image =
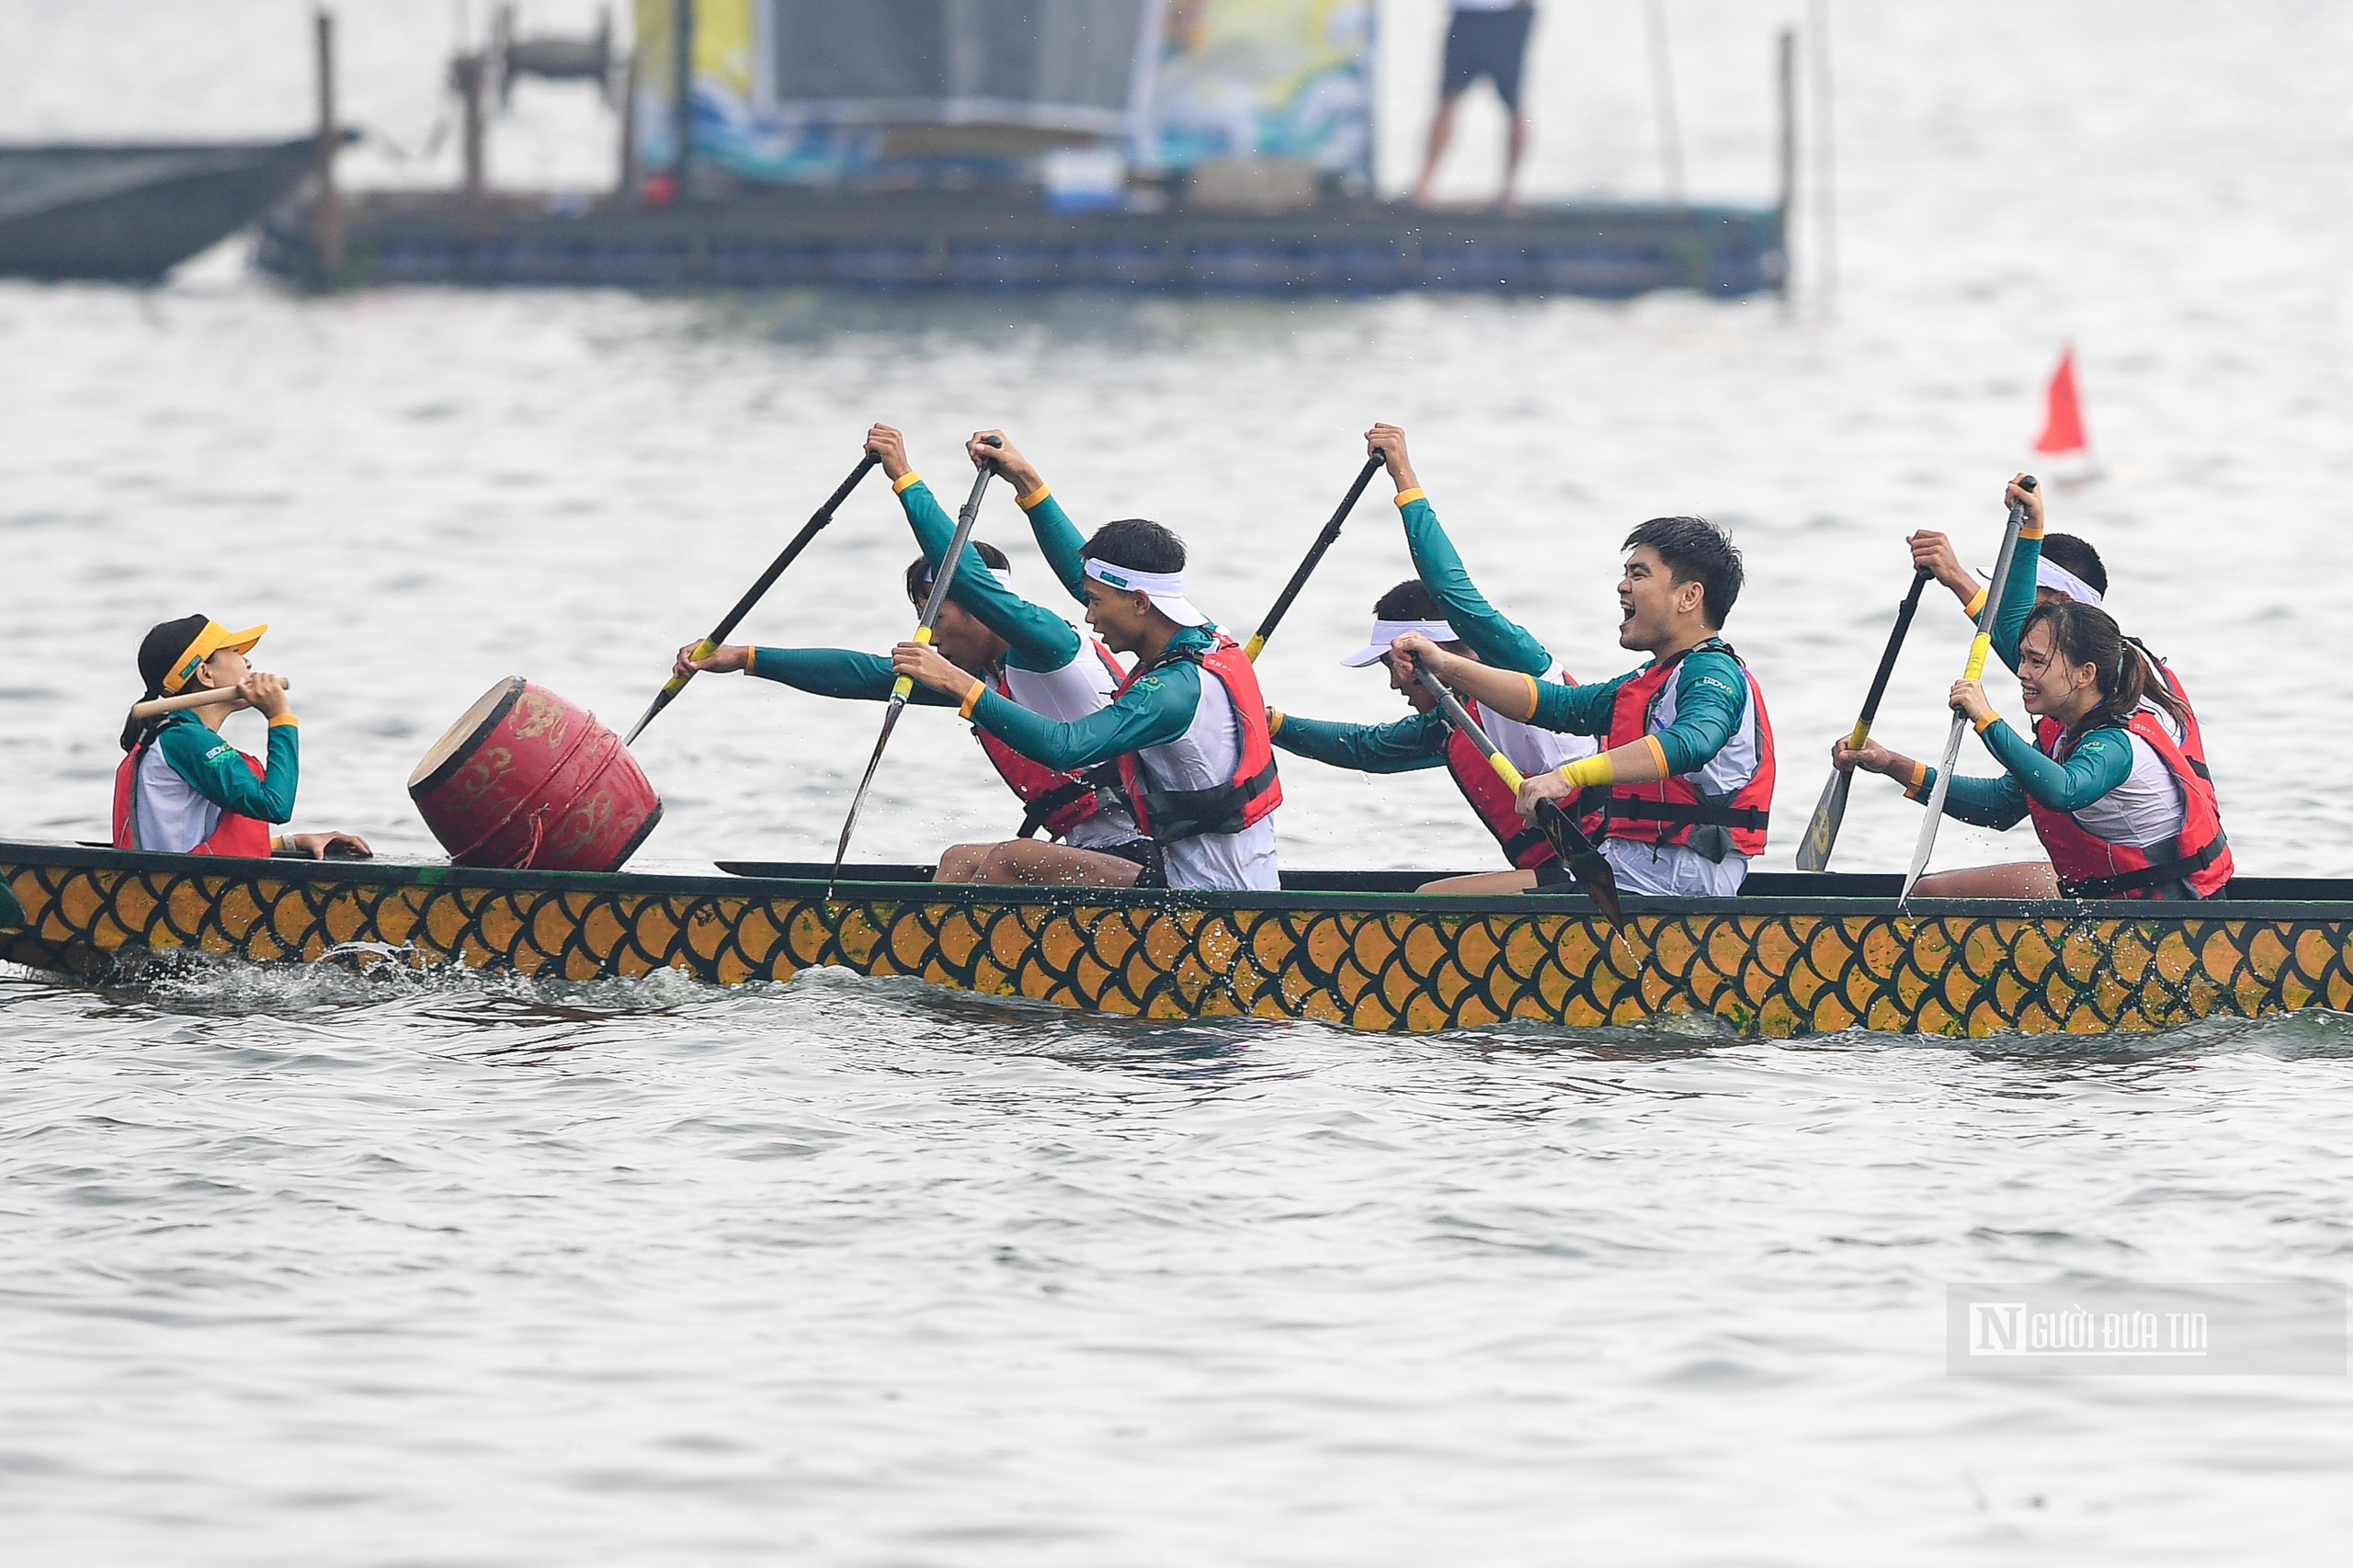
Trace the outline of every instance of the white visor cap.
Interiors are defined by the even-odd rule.
[[[1340,663],[1348,667],[1365,667],[1379,662],[1390,652],[1392,644],[1399,638],[1408,633],[1418,633],[1435,642],[1447,643],[1461,641],[1450,625],[1440,620],[1411,620],[1394,621],[1376,619],[1369,644],[1343,657]]]
[[[1085,575],[1116,589],[1144,594],[1159,612],[1179,626],[1188,628],[1211,624],[1211,619],[1186,599],[1184,574],[1154,573],[1103,562],[1092,556],[1086,558],[1083,568]]]

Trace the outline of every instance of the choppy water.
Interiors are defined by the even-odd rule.
[[[233,971],[116,994],[0,977],[0,1494],[13,1562],[2309,1562],[2341,1556],[2348,1402],[2341,1379],[1980,1381],[1945,1375],[1943,1287],[1968,1280],[2345,1279],[2347,1026],[2325,1017],[2136,1040],[1749,1044],[1689,1034],[1363,1039],[1313,1027],[1141,1028],[829,976],[733,994],[667,983],[571,990]],[[8,565],[0,749],[11,836],[97,837],[137,633],[169,614],[264,619],[307,724],[303,824],[356,827],[400,856],[431,850],[400,786],[422,749],[494,677],[524,673],[620,721],[849,463],[869,419],[901,422],[946,490],[966,429],[1005,424],[1081,517],[1160,516],[1196,542],[1200,601],[1247,623],[1355,468],[1364,423],[1397,419],[1475,571],[1579,669],[1612,670],[1612,544],[1640,517],[1695,508],[1737,527],[1754,575],[1730,631],[1765,676],[1784,742],[1783,824],[1802,820],[1905,578],[1901,532],[1949,525],[1988,552],[2059,342],[2075,338],[2108,478],[2053,505],[2109,551],[2120,615],[2176,657],[2200,699],[2243,866],[2353,872],[2352,734],[2308,676],[2345,661],[2347,314],[2349,17],[2336,6],[1934,5],[1840,8],[1842,287],[1836,307],[1417,300],[1337,303],[403,294],[292,301],[214,256],[154,293],[0,285],[0,549]],[[100,3],[0,11],[0,134],[268,129],[302,119],[299,6]],[[644,864],[823,852],[870,740],[873,714],[710,679],[640,748],[670,811]],[[1539,127],[1537,189],[1649,188],[1631,17],[1556,7],[1539,43],[1563,99]],[[1476,865],[1485,854],[1442,779],[1366,780],[1293,765],[1281,825],[1292,864]],[[1749,199],[1765,189],[1764,61],[1783,6],[1676,6],[1695,188]],[[1333,662],[1406,562],[1381,506],[1355,522],[1267,657],[1274,700],[1299,712],[1384,717],[1395,699]],[[760,638],[879,646],[899,632],[904,532],[877,485],[755,618]],[[860,833],[863,853],[912,859],[1007,820],[971,742],[935,714],[903,725]],[[345,10],[359,113],[421,144],[437,32],[387,0]],[[1881,724],[1897,745],[1933,745],[1961,624],[1926,613]],[[526,100],[499,166],[594,176],[559,99]],[[1912,808],[1859,788],[1841,863],[1900,864]],[[1410,161],[1416,83],[1397,68],[1388,158]],[[1942,864],[2008,852],[1995,836],[1949,828]],[[983,528],[1040,575],[1001,495]]]

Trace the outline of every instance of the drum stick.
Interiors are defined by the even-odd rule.
[[[143,701],[133,706],[129,716],[133,720],[142,722],[173,712],[239,700],[241,694],[235,687],[210,688]],[[290,689],[290,680],[286,685]]]

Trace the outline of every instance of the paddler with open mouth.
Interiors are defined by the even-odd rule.
[[[2013,673],[2019,670],[2022,637],[2028,618],[2039,607],[2069,601],[2106,611],[2109,579],[2097,549],[2076,535],[2046,532],[2046,491],[2021,488],[2018,475],[2006,491],[2006,501],[2022,500],[2026,509],[2011,572],[1991,635],[1990,647]],[[1927,896],[2047,898],[2060,895],[2060,875],[2049,861],[2029,861],[1935,873],[1922,878],[1915,892]],[[2211,781],[2202,731],[2184,685],[2168,662],[2136,637],[2124,638],[2147,664],[2149,681],[2165,686],[2176,701],[2156,710],[2194,770]],[[1907,540],[1915,569],[1927,571],[1951,591],[1973,621],[1991,589],[1964,568],[1948,535],[1921,529]]]
[[[1416,576],[1395,585],[1375,601],[1370,641],[1340,661],[1352,668],[1381,665],[1413,714],[1385,724],[1369,724],[1317,720],[1270,710],[1269,726],[1276,746],[1331,766],[1382,774],[1443,767],[1515,869],[1436,880],[1419,891],[1460,893],[1523,892],[1534,888],[1544,867],[1559,868],[1560,857],[1544,833],[1518,814],[1517,799],[1471,739],[1451,728],[1416,676],[1413,663],[1392,653],[1392,643],[1407,633],[1419,633],[1455,657],[1564,684],[1574,681],[1536,637],[1496,609],[1477,587],[1439,521],[1410,460],[1403,429],[1378,423],[1366,433],[1368,453],[1384,458]],[[1599,749],[1595,739],[1538,727],[1472,703],[1470,714],[1524,777],[1548,773]]]
[[[1009,840],[952,846],[938,861],[936,881],[1133,886],[1151,868],[1155,853],[1133,821],[1116,768],[1053,769],[1035,764],[983,729],[974,730],[985,755],[1023,806],[1018,834]],[[1127,673],[1107,650],[1058,615],[1015,592],[1008,557],[992,543],[970,541],[932,634],[945,655],[959,666],[983,672],[993,689],[1010,702],[1054,719],[1082,718],[1104,709]],[[887,700],[896,675],[887,657],[842,649],[725,646],[699,661],[690,643],[680,652],[673,672],[738,670],[820,695],[878,701]],[[869,433],[866,449],[879,458],[922,551],[904,574],[906,597],[918,608],[926,602],[956,525],[910,463],[902,432],[879,423]],[[1028,460],[1007,444],[986,449],[981,431],[969,449],[995,461],[1024,497],[1025,509],[1040,537],[1074,532]],[[955,707],[951,699],[919,687],[911,700],[931,707]]]
[[[1773,733],[1759,684],[1720,631],[1745,582],[1741,553],[1721,528],[1699,517],[1663,517],[1646,521],[1628,534],[1620,584],[1620,645],[1653,655],[1641,668],[1597,685],[1572,685],[1455,655],[1421,632],[1404,634],[1392,647],[1493,713],[1539,727],[1601,737],[1605,750],[1528,778],[1518,801],[1522,815],[1532,817],[1538,802],[1587,791],[1575,805],[1625,892],[1654,896],[1725,897],[1738,892],[1750,861],[1764,849],[1775,771]],[[1539,888],[1567,890],[1574,879],[1558,865],[1537,871]]]
[[[145,687],[142,702],[218,690],[233,696],[127,723],[119,740],[125,756],[117,771],[112,814],[112,843],[116,848],[256,858],[281,854],[365,858],[372,854],[365,840],[347,833],[273,834],[293,816],[300,770],[299,722],[291,711],[285,677],[253,668],[246,657],[268,630],[266,624],[234,631],[201,614],[153,626],[142,641],[136,660]],[[263,713],[267,724],[267,761],[256,758],[222,739],[219,731],[228,715],[248,709]]]
[[[895,669],[953,701],[974,724],[1033,762],[1056,771],[1082,772],[1108,764],[1117,768],[1138,826],[1151,840],[1155,861],[1134,885],[1207,890],[1274,890],[1280,886],[1272,813],[1282,801],[1262,693],[1243,647],[1190,603],[1186,584],[1187,551],[1179,536],[1157,522],[1134,517],[1108,523],[1084,540],[1058,507],[1041,519],[1052,498],[1033,471],[998,453],[1023,489],[1022,503],[1055,574],[1086,603],[1086,619],[1107,649],[1136,656],[1133,669],[1100,712],[1062,722],[1023,707],[931,646],[905,642],[892,651]]]

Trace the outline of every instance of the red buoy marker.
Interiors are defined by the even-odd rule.
[[[2081,459],[2088,456],[2088,445],[2083,421],[2076,380],[2075,349],[2071,344],[2065,347],[2049,383],[2045,426],[2034,447],[2038,453],[2054,457]]]

